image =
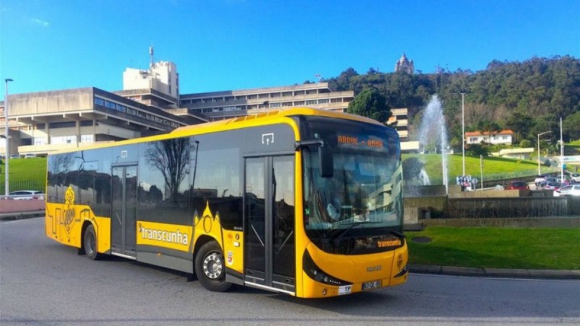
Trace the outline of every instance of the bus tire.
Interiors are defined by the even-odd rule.
[[[207,290],[215,292],[223,292],[229,290],[232,284],[225,281],[225,263],[223,254],[219,244],[213,241],[210,241],[201,246],[198,253],[196,255],[194,264],[196,274],[199,281]]]
[[[85,231],[83,238],[83,248],[88,258],[92,260],[97,260],[100,258],[100,254],[97,251],[97,239],[93,224],[89,224]]]

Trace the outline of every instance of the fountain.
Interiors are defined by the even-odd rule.
[[[437,95],[433,95],[424,112],[419,129],[419,143],[422,149],[429,152],[431,150],[436,153],[440,150],[441,155],[442,173],[442,182],[445,187],[445,192],[448,193],[448,177],[447,150],[448,142],[446,126],[441,103]],[[423,169],[420,174],[420,175],[423,180],[430,180]]]
[[[443,216],[448,209],[448,196],[449,192],[448,179],[447,147],[448,141],[445,121],[443,115],[441,103],[437,95],[433,95],[425,110],[418,130],[419,136],[419,146],[423,152],[428,152],[441,153],[442,177],[441,179],[432,176],[428,176],[424,168],[425,163],[421,161],[420,156],[407,158],[403,163],[403,175],[405,182],[404,194],[405,216],[405,223],[406,227],[412,227],[418,224],[419,219],[423,219]],[[442,185],[438,184],[434,185],[432,183],[440,183],[435,179],[442,180]]]

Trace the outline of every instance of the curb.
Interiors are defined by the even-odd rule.
[[[0,221],[11,220],[16,220],[28,218],[41,217],[45,215],[45,210],[40,210],[42,211],[21,212],[0,213]]]
[[[453,275],[460,276],[490,277],[501,278],[543,279],[567,279],[580,280],[580,270],[541,270],[519,269],[476,268],[467,267],[445,266],[421,265],[409,265],[409,269],[411,273],[428,274]]]

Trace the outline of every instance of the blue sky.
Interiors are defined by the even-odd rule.
[[[430,74],[439,66],[453,71],[459,69],[476,71],[483,70],[491,60],[523,61],[533,57],[570,56],[580,59],[580,0],[529,0],[523,1],[481,0],[395,1],[343,0],[339,1],[313,0],[306,1],[248,0],[0,0],[0,77],[15,79],[9,86],[10,94],[95,86],[108,91],[122,90],[122,75],[125,68],[147,68],[150,59],[148,49],[152,45],[155,50],[155,61],[171,61],[177,64],[182,94],[213,91],[293,85],[316,80],[317,73],[324,78],[336,77],[350,66],[363,75],[371,67],[382,72],[391,72],[403,52],[415,62],[415,69]],[[4,99],[4,85],[0,97]]]

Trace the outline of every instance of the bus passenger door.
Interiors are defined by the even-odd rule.
[[[137,165],[130,165],[128,166],[112,166],[112,214],[111,218],[112,238],[112,253],[121,256],[128,258],[134,258],[136,245],[136,219],[137,197]]]
[[[245,281],[251,285],[268,288],[273,288],[291,293],[295,293],[295,245],[294,222],[294,155],[245,158],[245,167]]]

